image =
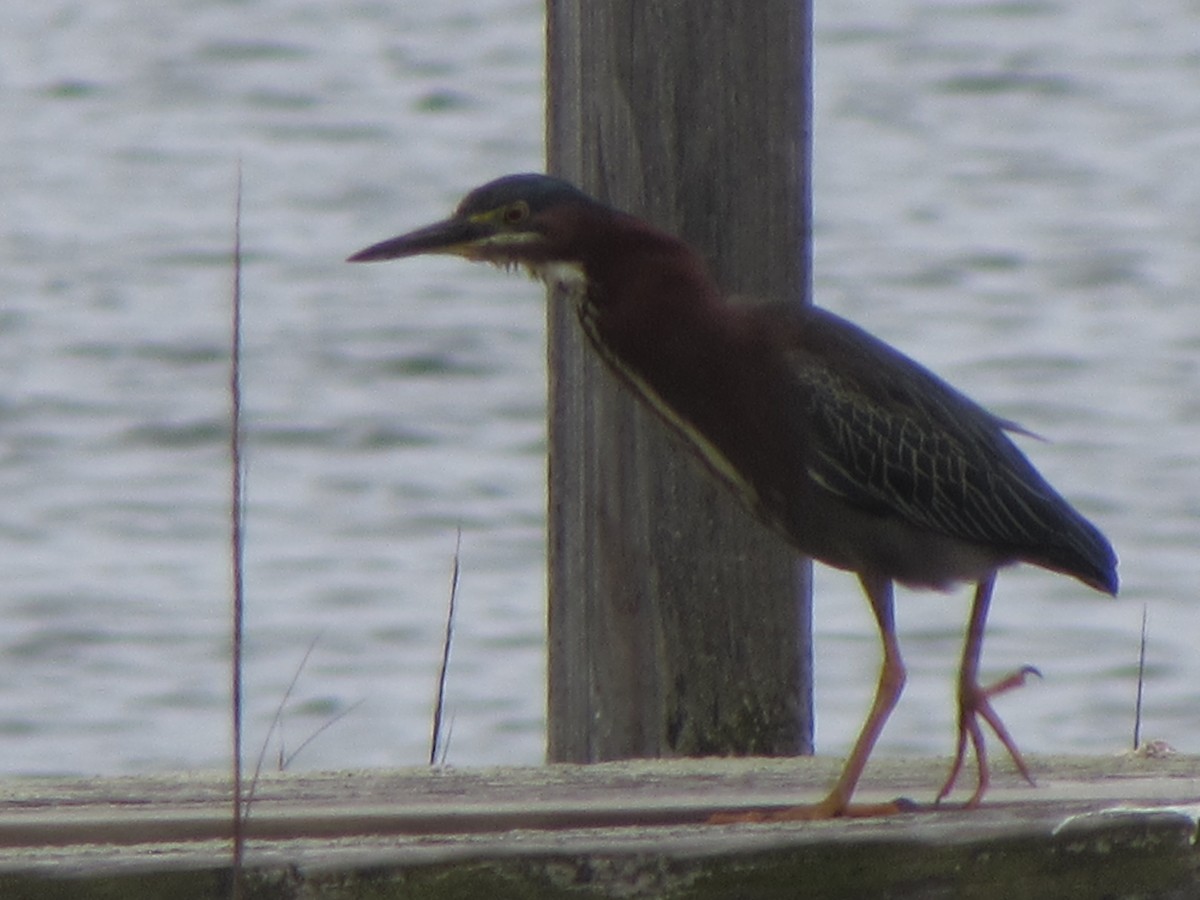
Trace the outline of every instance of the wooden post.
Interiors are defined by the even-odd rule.
[[[623,392],[586,346],[568,304],[550,304],[549,760],[581,762],[627,757],[726,754],[783,755],[812,752],[809,565],[757,523],[679,447],[661,424]],[[749,297],[807,302],[809,274],[809,0],[733,3],[717,0],[548,0],[548,168],[598,197],[680,235],[705,254],[725,291]]]

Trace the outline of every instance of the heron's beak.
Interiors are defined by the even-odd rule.
[[[480,222],[452,217],[408,233],[379,242],[355,253],[348,258],[348,262],[367,262],[408,257],[425,254],[443,254],[469,256],[472,245],[492,234],[492,229]]]

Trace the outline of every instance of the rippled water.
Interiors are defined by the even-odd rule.
[[[343,716],[296,755],[294,768],[421,763],[424,758],[457,527],[462,526],[462,579],[450,681],[451,763],[534,763],[542,757],[544,585],[544,345],[541,289],[517,279],[444,259],[355,268],[340,261],[357,247],[446,213],[463,190],[496,174],[541,167],[542,4],[525,0],[407,4],[59,2],[9,9],[0,36],[0,626],[0,772],[118,772],[219,765],[227,753],[226,351],[235,166],[244,167],[249,743],[257,748],[310,645],[270,755],[293,753],[324,722]],[[1122,556],[1123,599],[1112,603],[1063,578],[1023,568],[1001,578],[985,660],[988,670],[1038,663],[1047,679],[1001,702],[1010,725],[1027,751],[1115,752],[1129,741],[1141,605],[1149,603],[1150,657],[1145,734],[1194,751],[1200,718],[1196,548],[1200,510],[1200,317],[1195,296],[1200,242],[1200,10],[1131,8],[1115,2],[939,3],[826,3],[817,20],[816,281],[819,299],[928,363],[998,412],[1052,439],[1026,448],[1053,481],[1108,532]],[[964,596],[904,594],[899,619],[913,677],[880,751],[942,753],[949,749],[951,677],[966,611]],[[853,578],[818,570],[818,748],[841,753],[864,714],[876,668],[876,637]]]

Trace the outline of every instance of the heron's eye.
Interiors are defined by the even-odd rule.
[[[528,218],[529,212],[528,204],[523,201],[518,201],[505,208],[502,214],[502,218],[506,225],[515,225],[520,223]]]

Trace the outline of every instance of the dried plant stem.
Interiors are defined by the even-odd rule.
[[[1147,625],[1148,605],[1144,603],[1143,607],[1139,653],[1134,727],[1133,734],[1133,750],[1137,751],[1140,747],[1140,737],[1142,714],[1147,637]]]
[[[242,168],[239,159],[237,170],[234,234],[230,366],[230,524],[232,593],[231,687],[232,749],[232,838],[233,848],[231,894],[233,900],[240,900],[245,840],[242,794],[243,648],[244,622],[244,558],[242,482],[241,403],[241,287],[242,265],[241,240]]]
[[[460,526],[457,531],[455,551],[453,561],[450,593],[440,669],[434,709],[429,760],[430,765],[437,764],[442,743],[444,707],[448,667],[452,642],[456,597],[460,572],[460,556],[462,531]],[[444,760],[444,749],[441,755]]]

